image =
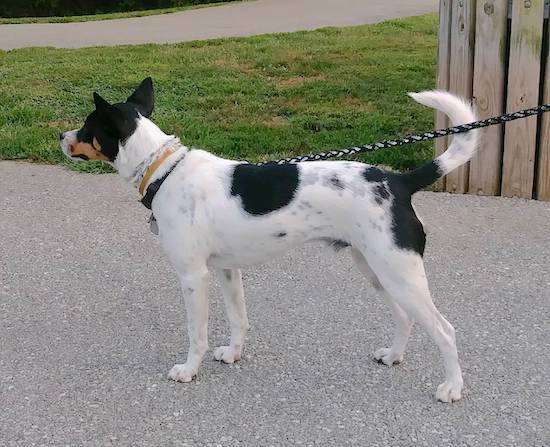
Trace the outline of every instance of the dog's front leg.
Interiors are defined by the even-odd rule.
[[[225,269],[220,271],[220,279],[222,291],[225,303],[226,311],[230,326],[231,333],[229,346],[219,346],[214,352],[214,358],[225,363],[233,363],[240,360],[248,327],[248,322],[243,288],[241,271],[237,269]]]
[[[207,269],[190,274],[180,275],[180,280],[183,292],[187,316],[188,331],[190,346],[185,364],[177,364],[169,371],[169,378],[181,382],[190,382],[197,373],[203,357],[208,347],[207,333],[208,317],[208,298],[207,294],[208,284],[208,272]]]

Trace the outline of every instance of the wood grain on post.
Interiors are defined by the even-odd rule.
[[[455,0],[452,5],[451,22],[451,52],[449,86],[450,91],[468,100],[472,97],[473,62],[474,48],[476,0]],[[465,193],[468,189],[468,179],[469,165],[468,162],[447,175],[446,182],[446,190],[450,192]]]
[[[450,54],[451,35],[451,31],[450,27],[451,23],[452,0],[440,0],[439,9],[438,51],[437,85],[437,89],[448,91],[449,87]],[[435,129],[445,128],[449,126],[448,118],[441,112],[435,111]],[[435,140],[435,156],[442,154],[446,149],[449,141],[448,137],[442,137]],[[445,178],[442,178],[436,182],[434,187],[438,190],[445,190]]]
[[[523,0],[513,2],[511,28],[507,102],[506,109],[508,113],[538,105],[543,23],[544,0]],[[507,123],[505,129],[502,183],[501,192],[503,196],[514,197],[532,198],[533,193],[536,146],[537,116],[535,116]]]
[[[500,0],[479,0],[476,9],[476,27],[474,61],[473,90],[473,102],[479,119],[500,115],[504,112],[505,85],[507,49],[507,26],[508,2]],[[500,194],[502,160],[503,154],[503,125],[488,127],[479,133],[479,145],[480,149],[470,162],[469,181],[469,192],[474,194],[487,195],[496,195]]]

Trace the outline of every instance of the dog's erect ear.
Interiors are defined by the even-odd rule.
[[[151,77],[146,77],[141,83],[131,96],[127,100],[127,102],[135,104],[138,106],[138,111],[144,116],[148,118],[151,116],[154,106],[154,99],[153,82]]]
[[[109,112],[112,108],[112,107],[106,100],[101,97],[98,93],[94,92],[93,95],[94,103],[97,111],[103,114],[105,114]]]
[[[96,109],[103,123],[107,124],[107,131],[114,136],[123,137],[127,136],[128,121],[121,110],[110,104],[97,93],[94,91],[93,96]]]

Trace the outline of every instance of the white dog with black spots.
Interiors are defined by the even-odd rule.
[[[240,269],[271,259],[275,256],[308,241],[323,240],[338,248],[348,247],[357,267],[387,299],[396,326],[392,346],[379,349],[373,354],[376,359],[387,365],[401,362],[413,323],[418,322],[429,334],[440,349],[445,369],[445,378],[436,391],[436,398],[447,403],[461,399],[463,381],[457,353],[454,328],[438,311],[432,301],[423,264],[425,233],[411,203],[412,195],[469,160],[477,149],[477,135],[475,131],[455,136],[447,151],[425,166],[405,173],[392,173],[360,162],[335,161],[256,165],[221,158],[202,150],[190,149],[160,129],[150,119],[154,102],[152,81],[147,77],[125,103],[111,104],[94,93],[96,109],[89,115],[81,129],[61,134],[61,146],[68,157],[78,160],[100,159],[110,162],[123,177],[149,196],[148,201],[154,215],[163,249],[177,272],[185,300],[190,346],[185,363],[175,365],[168,374],[172,380],[189,383],[197,374],[202,360],[208,348],[207,329],[208,315],[208,280],[211,269],[219,272],[230,328],[230,344],[214,349],[214,358],[229,364],[241,359],[248,327],[248,321]],[[469,104],[442,90],[410,94],[418,102],[444,112],[454,125],[475,121],[475,115]]]

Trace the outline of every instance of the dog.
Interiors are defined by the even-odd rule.
[[[62,133],[60,137],[61,150],[72,160],[103,160],[111,164],[121,176],[144,193],[143,203],[151,209],[163,249],[178,274],[184,296],[190,345],[186,361],[173,367],[167,376],[175,381],[188,382],[195,377],[208,346],[207,337],[208,304],[207,287],[210,269],[219,271],[230,330],[229,345],[215,348],[214,359],[230,364],[241,359],[248,323],[240,269],[265,261],[298,245],[309,241],[322,240],[338,248],[349,247],[355,265],[387,299],[395,324],[395,332],[391,346],[377,350],[373,357],[386,366],[401,362],[413,322],[418,322],[428,333],[440,349],[445,369],[445,380],[437,387],[436,398],[444,403],[460,400],[463,383],[457,352],[454,327],[436,310],[431,298],[423,262],[426,237],[423,226],[411,203],[412,195],[468,161],[477,149],[477,135],[475,131],[455,136],[445,152],[422,167],[403,173],[394,173],[356,161],[322,161],[257,165],[221,158],[203,150],[186,148],[176,137],[164,133],[151,119],[154,103],[153,82],[147,77],[124,103],[110,104],[97,93],[93,94],[95,109],[86,119],[82,128]],[[474,110],[463,100],[442,90],[409,94],[415,101],[445,113],[454,125],[475,121]]]

